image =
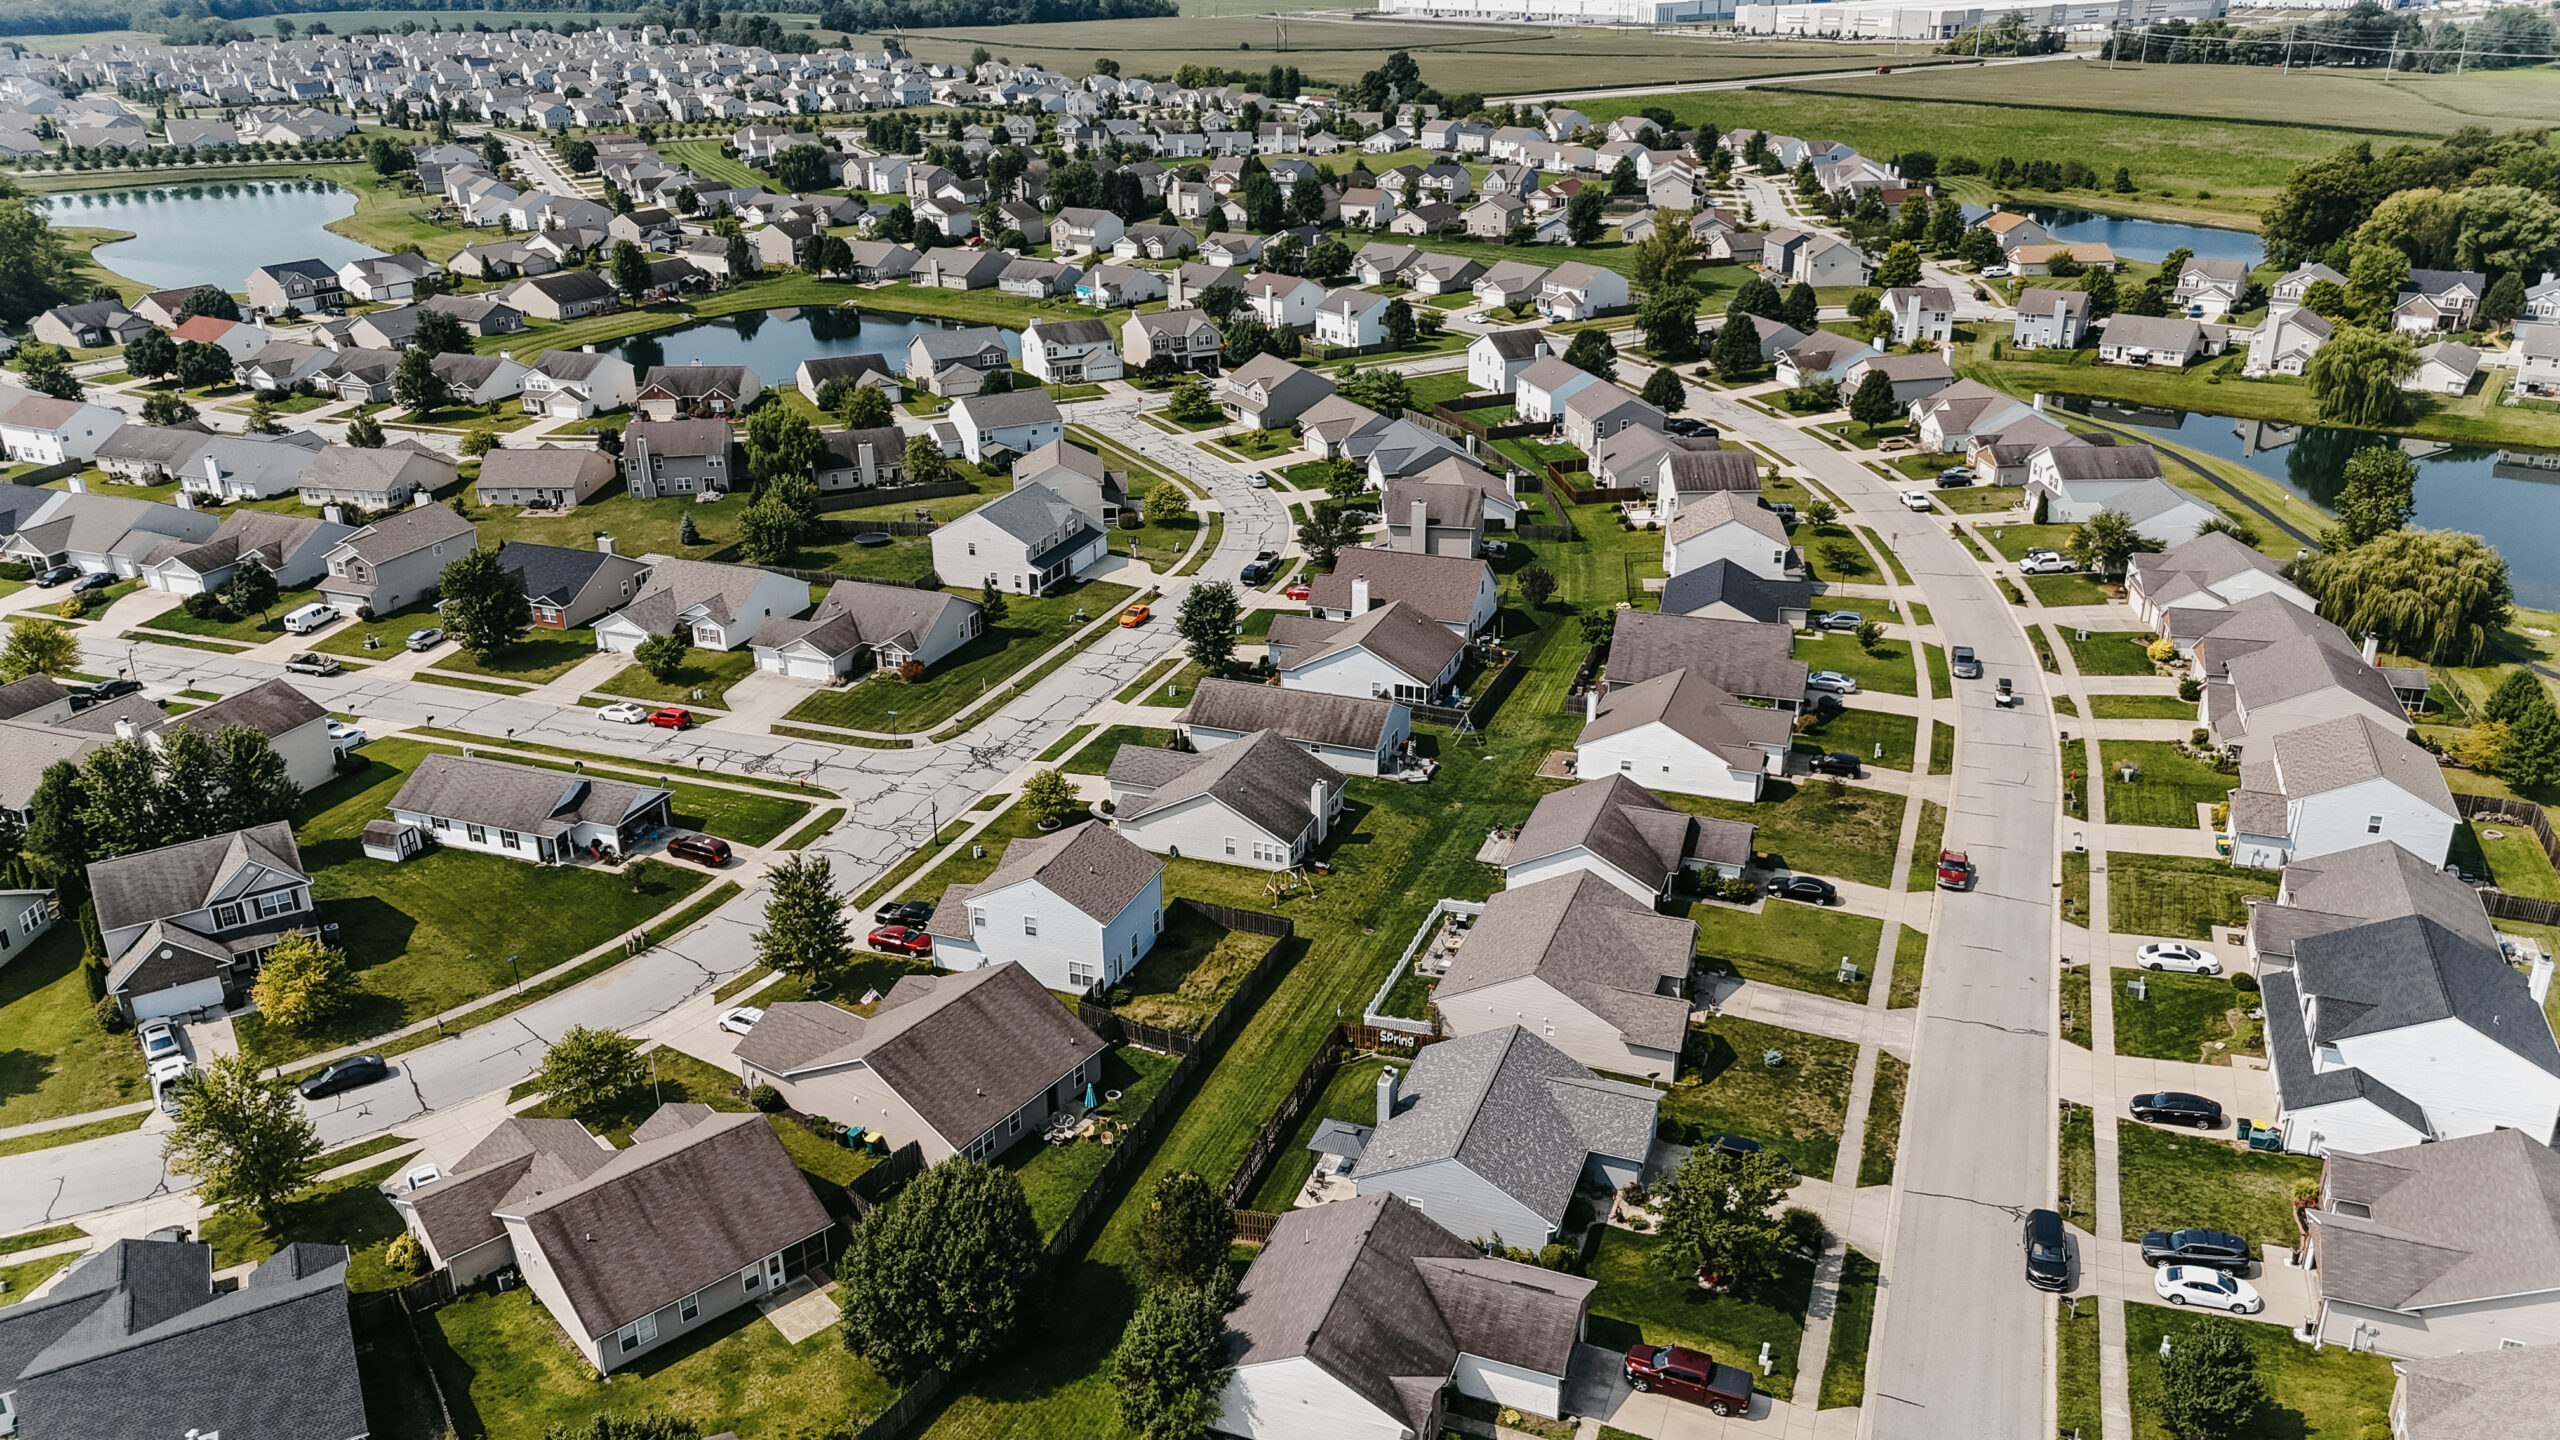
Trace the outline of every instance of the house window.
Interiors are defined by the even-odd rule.
[[[1039,934],[1037,916],[1029,914],[1025,914],[1023,922],[1024,935],[1035,937]]]
[[[751,1294],[760,1290],[762,1286],[762,1263],[758,1262],[750,1265],[740,1272],[740,1276],[743,1289]]]
[[[216,906],[213,913],[216,926],[222,929],[236,928],[243,923],[244,912],[239,904],[233,903]]]
[[[1008,1136],[1018,1136],[1021,1126],[1021,1113],[1017,1112],[1009,1117],[1007,1131]]]
[[[977,547],[974,542],[967,543],[967,554],[972,557],[976,556],[978,552]]]
[[[522,849],[519,834],[511,830],[502,829],[499,833],[501,847],[512,851]]]
[[[2339,1067],[2344,1065],[2342,1049],[2335,1045],[2324,1044],[2317,1047],[2319,1062],[2325,1066]]]
[[[18,922],[21,930],[28,936],[33,936],[43,929],[49,920],[49,913],[43,908],[39,906],[29,908],[21,912]]]
[[[2366,826],[2366,834],[2371,835],[2380,835],[2383,827],[2383,816],[2379,814],[2372,814],[2367,817]]]
[[[1231,857],[1237,854],[1236,839],[1232,836],[1226,836],[1224,840],[1224,853]]]
[[[1632,759],[1622,759],[1619,766],[1621,773],[1631,773],[1633,766]]]
[[[657,1337],[657,1327],[654,1314],[642,1318],[618,1330],[615,1336],[619,1352],[627,1354],[645,1345],[653,1343]]]
[[[1083,961],[1070,961],[1068,965],[1068,976],[1072,984],[1089,987],[1096,982],[1097,976],[1095,967]]]
[[[970,911],[970,923],[973,934],[987,925],[986,912],[982,909],[974,907]]]
[[[476,823],[466,823],[466,837],[472,844],[486,844],[486,832],[484,827]]]
[[[288,891],[259,895],[255,901],[258,914],[262,919],[289,913],[300,908],[298,892]]]
[[[451,823],[446,817],[433,817],[430,822],[433,828],[439,832],[450,831]]]
[[[699,1298],[697,1294],[685,1296],[679,1303],[678,1307],[680,1320],[689,1324],[699,1317]]]

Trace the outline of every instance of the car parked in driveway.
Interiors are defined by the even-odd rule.
[[[2218,1101],[2184,1092],[2157,1092],[2132,1096],[2128,1108],[2135,1119],[2149,1123],[2188,1125],[2203,1129],[2219,1128],[2223,1120],[2223,1110]]]
[[[883,905],[873,916],[875,925],[902,925],[920,928],[928,924],[937,909],[934,903],[925,901],[897,901]]]
[[[732,851],[727,842],[705,834],[687,834],[674,837],[667,842],[666,850],[670,855],[715,868],[727,865],[732,857]]]
[[[347,1090],[378,1082],[388,1077],[391,1069],[381,1055],[365,1055],[337,1061],[301,1082],[297,1088],[302,1098],[308,1100],[321,1098]]]
[[[2069,1288],[2070,1270],[2069,1242],[2061,1215],[2051,1209],[2037,1209],[2029,1212],[2023,1224],[2022,1239],[2025,1256],[2026,1276],[2030,1284],[2040,1289],[2058,1292]]]
[[[742,1036],[748,1034],[761,1019],[764,1012],[760,1007],[741,1006],[730,1008],[722,1014],[717,1023],[720,1030]]]
[[[1766,882],[1765,892],[1772,897],[1790,899],[1821,906],[1837,904],[1840,899],[1835,885],[1812,876],[1790,875],[1772,878]]]
[[[1855,752],[1837,751],[1813,753],[1808,760],[1808,768],[1815,773],[1852,777],[1858,777],[1861,772],[1861,759]]]
[[[174,1116],[179,1106],[183,1084],[193,1073],[192,1063],[182,1055],[172,1055],[151,1064],[147,1071],[155,1102],[164,1113]]]
[[[1860,689],[1859,683],[1853,678],[1837,671],[1822,670],[1811,672],[1806,679],[1807,689],[1838,694],[1857,694]]]
[[[164,1019],[147,1021],[137,1029],[137,1034],[147,1066],[182,1053],[181,1041],[172,1023]]]
[[[58,565],[46,569],[36,577],[36,584],[41,588],[51,588],[78,579],[81,574],[77,567],[66,565]]]
[[[2230,1311],[2235,1314],[2254,1314],[2264,1307],[2264,1300],[2249,1282],[2221,1271],[2200,1266],[2168,1265],[2154,1270],[2155,1294],[2173,1306],[2193,1305]]]
[[[85,593],[97,591],[113,586],[117,582],[117,578],[112,572],[98,572],[86,575],[72,585],[72,593]]]
[[[2252,1263],[2248,1243],[2242,1237],[2224,1232],[2199,1229],[2183,1229],[2174,1231],[2150,1231],[2140,1241],[2140,1255],[2147,1265],[2179,1264],[2238,1273],[2246,1271]]]
[[[2213,955],[2193,945],[2177,942],[2156,942],[2142,945],[2137,952],[2137,962],[2142,968],[2154,971],[2175,971],[2209,976],[2219,974],[2222,967]]]
[[[1852,610],[1838,610],[1819,614],[1815,617],[1814,628],[1827,631],[1855,631],[1867,619],[1862,613]]]
[[[441,627],[428,627],[411,631],[404,641],[406,649],[412,652],[425,652],[444,642],[445,632]]]
[[[868,935],[868,943],[873,950],[888,953],[911,955],[930,955],[932,948],[932,937],[921,929],[902,925],[890,925],[876,928]]]
[[[1736,1367],[1717,1363],[1705,1353],[1678,1346],[1657,1346],[1639,1342],[1629,1348],[1623,1363],[1623,1375],[1631,1388],[1640,1392],[1659,1392],[1674,1398],[1702,1405],[1718,1416],[1742,1415],[1749,1411],[1755,1387],[1748,1373]]]

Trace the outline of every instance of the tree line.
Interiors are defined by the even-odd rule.
[[[2444,73],[2470,69],[2504,69],[2548,63],[2560,53],[2551,16],[2524,5],[2492,9],[2468,24],[2447,18],[2387,10],[2367,0],[2347,10],[2297,24],[2243,28],[2226,19],[2173,19],[2135,31],[2116,31],[2101,48],[2100,58],[2148,63],[2271,66],[2290,64]]]

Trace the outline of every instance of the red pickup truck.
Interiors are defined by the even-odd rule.
[[[1954,890],[1965,890],[1971,887],[1976,873],[1966,853],[1942,849],[1937,860],[1936,882],[1939,887]]]
[[[1746,1415],[1750,1408],[1755,1386],[1749,1374],[1737,1367],[1716,1363],[1707,1354],[1678,1346],[1655,1346],[1639,1342],[1628,1350],[1624,1364],[1627,1383],[1638,1392],[1659,1391],[1674,1398],[1702,1404],[1718,1416]]]

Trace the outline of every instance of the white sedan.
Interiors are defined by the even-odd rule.
[[[742,1006],[732,1008],[723,1013],[717,1023],[721,1030],[742,1036],[747,1035],[762,1018],[763,1010],[757,1007]]]
[[[369,737],[362,728],[332,719],[325,727],[326,737],[339,749],[356,749],[368,743]]]
[[[2167,1265],[2154,1270],[2154,1291],[2172,1306],[2193,1305],[2225,1310],[2238,1314],[2254,1314],[2263,1308],[2264,1300],[2249,1282],[2230,1275],[2198,1266]]]
[[[2137,953],[2137,962],[2143,968],[2154,971],[2177,971],[2202,975],[2217,975],[2221,970],[2218,960],[2212,955],[2192,945],[2175,942],[2157,942],[2143,945]]]
[[[1811,672],[1807,677],[1806,684],[1808,689],[1839,694],[1857,694],[1860,689],[1859,683],[1853,678],[1839,672],[1824,670]]]
[[[647,720],[650,712],[646,706],[632,702],[620,702],[604,707],[598,711],[599,718],[615,723],[630,724],[640,724]]]
[[[1901,503],[1911,511],[1925,513],[1931,511],[1933,507],[1930,498],[1926,492],[1914,489],[1907,489],[1899,492]]]

